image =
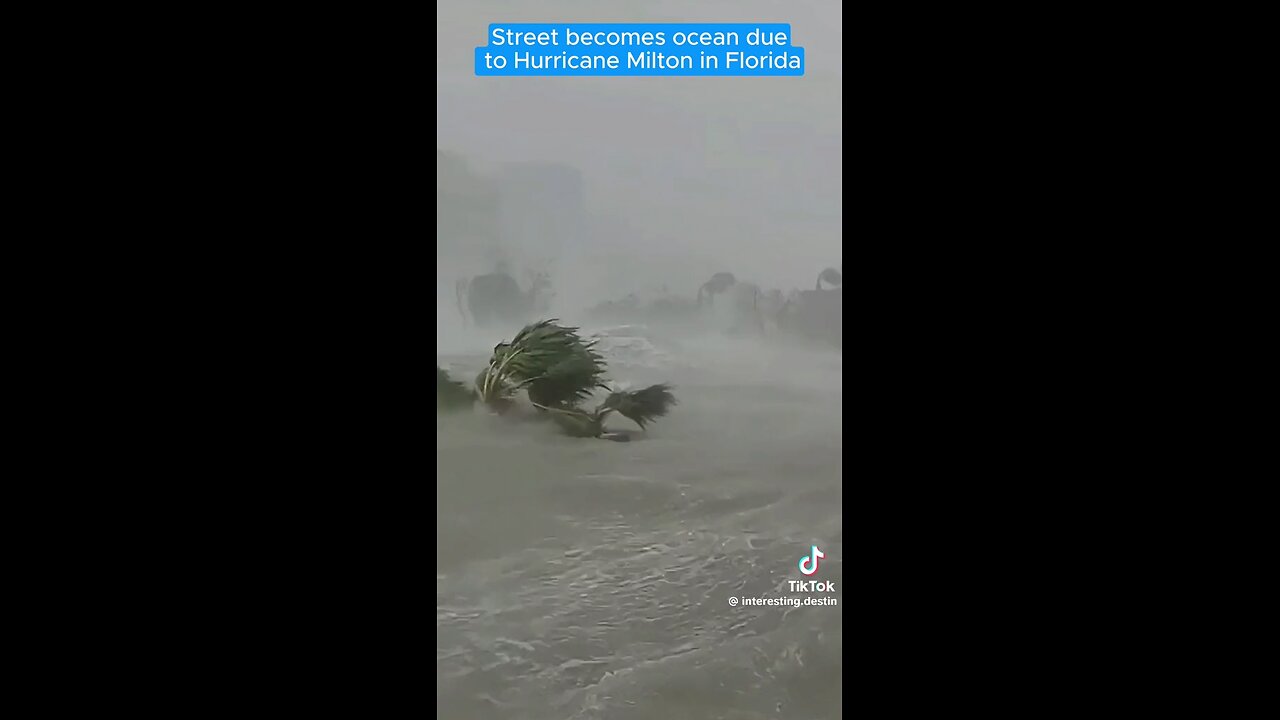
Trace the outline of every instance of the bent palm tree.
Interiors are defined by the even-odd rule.
[[[575,404],[590,396],[594,388],[603,386],[600,379],[606,368],[600,355],[593,350],[594,342],[584,342],[577,334],[577,328],[560,326],[552,318],[525,327],[509,342],[496,345],[487,367],[477,376],[476,387],[480,400],[488,404],[510,398],[522,389],[527,389],[531,398],[543,405]]]
[[[613,391],[591,412],[579,407],[590,398],[596,389],[610,389],[602,382],[606,363],[594,349],[594,341],[584,341],[577,334],[577,328],[560,326],[555,319],[541,321],[525,327],[510,342],[497,344],[487,366],[476,377],[473,397],[501,414],[512,408],[519,392],[524,389],[532,406],[547,415],[572,437],[606,437],[610,435],[603,426],[604,420],[615,411],[631,420],[645,430],[647,424],[667,414],[676,401],[667,384],[659,384],[635,391]],[[444,402],[445,393],[454,398],[460,385],[449,380],[443,370],[438,370],[438,405]]]
[[[715,274],[705,283],[699,288],[697,296],[697,304],[700,308],[703,303],[703,297],[705,292],[707,298],[707,302],[712,302],[715,295],[724,292],[736,283],[736,278],[732,273],[726,272],[720,272]]]
[[[842,284],[842,274],[835,268],[828,267],[821,272],[816,283],[815,290],[822,290],[822,283],[824,282],[834,287],[840,287]]]

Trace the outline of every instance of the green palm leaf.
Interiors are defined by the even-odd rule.
[[[560,326],[554,318],[526,326],[508,343],[501,343],[495,347],[488,366],[476,383],[481,396],[487,403],[506,394],[506,389],[527,387],[532,401],[542,405],[551,406],[574,405],[586,398],[598,386],[605,369],[604,361],[593,349],[593,343],[583,341],[577,334],[577,328]]]
[[[475,394],[484,402],[500,412],[512,407],[516,394],[522,389],[526,391],[532,404],[547,415],[569,435],[576,437],[601,437],[605,435],[603,422],[610,413],[616,411],[635,422],[642,430],[657,418],[665,416],[676,402],[668,384],[658,384],[636,391],[612,392],[594,412],[587,412],[579,407],[598,388],[609,389],[602,383],[607,364],[594,348],[594,341],[585,341],[577,334],[578,328],[559,325],[557,320],[549,319],[526,326],[508,343],[500,343],[495,347],[488,364],[475,379]]]
[[[528,392],[530,400],[540,405],[555,406],[575,406],[589,398],[595,388],[604,388],[602,378],[605,368],[603,361],[587,344],[552,366],[542,375],[529,383]]]
[[[589,413],[576,409],[565,409],[549,407],[544,407],[555,422],[566,434],[572,437],[599,437],[603,432],[603,417],[598,413]]]
[[[633,421],[643,430],[648,423],[667,414],[672,407],[677,404],[668,384],[661,383],[636,391],[621,391],[610,394],[601,406],[601,410],[618,412]]]

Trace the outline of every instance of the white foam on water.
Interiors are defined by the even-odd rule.
[[[657,369],[668,368],[678,363],[674,354],[668,350],[657,346],[649,335],[648,329],[642,325],[622,325],[583,332],[585,338],[596,341],[595,348],[610,366],[634,366]]]

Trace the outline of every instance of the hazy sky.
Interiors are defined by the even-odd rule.
[[[597,0],[520,2],[491,0],[444,0],[438,4],[437,95],[438,147],[464,154],[480,165],[532,160],[565,162],[580,168],[585,176],[589,224],[595,231],[585,255],[616,258],[623,277],[626,267],[658,268],[681,287],[720,269],[767,286],[807,288],[824,266],[841,266],[842,186],[842,10],[838,1],[701,0],[697,2]],[[479,78],[473,72],[473,48],[487,44],[487,25],[496,22],[779,22],[792,24],[792,44],[806,49],[805,77]]]

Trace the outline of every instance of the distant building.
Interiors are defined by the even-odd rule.
[[[473,172],[461,157],[438,151],[437,156],[437,255],[452,258],[496,255],[499,250],[500,237],[499,224],[499,190],[493,182]]]
[[[576,252],[585,242],[585,189],[582,174],[578,169],[564,164],[530,162],[506,164],[499,180],[499,230],[504,247],[537,264],[556,262],[568,252]]]

